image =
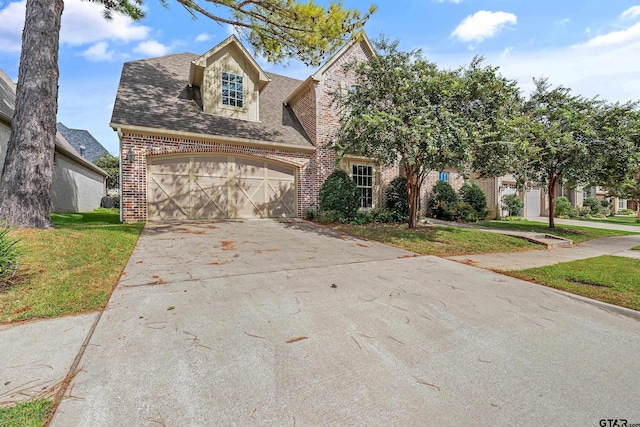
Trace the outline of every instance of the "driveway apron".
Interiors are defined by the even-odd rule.
[[[600,419],[627,419],[629,423],[640,423],[640,357],[640,322],[631,318],[611,313],[543,287],[440,258],[424,257],[377,243],[360,240],[300,221],[283,222],[261,220],[147,225],[119,283],[93,335],[74,378],[54,417],[52,426],[282,426],[353,425],[386,426],[461,425],[598,425]]]

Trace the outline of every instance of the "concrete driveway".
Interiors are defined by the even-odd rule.
[[[422,257],[383,245],[349,238],[303,222],[234,221],[215,223],[163,224],[147,226],[119,284],[92,337],[75,376],[53,420],[52,426],[282,426],[353,425],[384,426],[461,425],[518,425],[597,426],[600,419],[627,419],[629,423],[640,423],[640,357],[640,322],[631,318],[611,313],[546,288],[440,258]]]

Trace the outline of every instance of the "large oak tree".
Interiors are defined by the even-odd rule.
[[[348,67],[355,75],[357,90],[336,94],[341,120],[341,127],[336,138],[335,145],[339,155],[352,154],[370,157],[387,166],[400,163],[406,174],[409,208],[408,226],[413,229],[416,225],[421,186],[429,173],[451,167],[468,170],[474,150],[485,142],[500,139],[513,104],[517,104],[519,97],[515,83],[500,76],[495,68],[483,65],[481,59],[475,58],[469,66],[453,70],[444,70],[424,58],[419,50],[404,52],[398,50],[398,43],[383,39],[374,42],[378,55],[363,63],[352,63]]]
[[[0,220],[5,220],[9,225],[21,227],[47,227],[51,225],[49,214],[51,203],[50,189],[52,180],[58,92],[58,53],[61,18],[65,0],[27,0],[14,116],[7,152],[0,179]],[[174,0],[195,16],[201,15],[220,23],[233,25],[255,50],[272,62],[279,62],[294,57],[310,65],[316,65],[341,46],[355,33],[360,30],[374,9],[373,5],[366,13],[343,8],[340,2],[331,2],[326,8],[311,1],[277,0]],[[107,19],[114,13],[124,14],[135,20],[143,19],[143,0],[88,0],[102,5]],[[170,3],[166,0],[158,0],[166,6]]]

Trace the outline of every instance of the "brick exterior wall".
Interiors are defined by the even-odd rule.
[[[223,143],[169,137],[124,133],[121,140],[122,149],[121,153],[122,165],[121,183],[122,187],[121,196],[122,220],[126,222],[147,221],[147,171],[148,159],[154,156],[172,154],[221,153],[233,155],[243,155],[272,160],[296,166],[297,170],[298,215],[302,216],[305,211],[313,207],[317,199],[313,199],[315,154],[311,152],[305,153],[285,149],[265,148],[246,145],[234,145]],[[134,150],[135,158],[133,162],[126,161],[126,157],[130,148]]]
[[[316,105],[315,84],[309,83],[306,88],[290,105],[296,117],[301,124],[314,145],[317,145],[316,120]]]
[[[437,183],[439,175],[439,171],[431,171],[427,176],[421,188],[421,214],[426,214],[429,198],[434,185]],[[449,172],[449,183],[456,192],[458,192],[464,183],[464,178],[458,171],[451,169],[447,169],[444,171]]]

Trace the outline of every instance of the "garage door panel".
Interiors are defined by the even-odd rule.
[[[194,187],[191,195],[192,215],[192,219],[220,219],[229,217],[229,204],[227,186],[227,179],[223,180],[217,177],[207,177],[199,176],[194,181]]]
[[[269,200],[268,204],[269,216],[273,218],[296,216],[295,205],[295,200],[296,196],[295,189],[292,182],[284,181],[277,182],[269,181]]]
[[[227,155],[194,155],[186,157],[160,158],[151,159],[148,168],[148,195],[149,219],[203,219],[236,218],[297,217],[297,195],[295,177],[295,168],[269,162],[261,159]]]
[[[156,174],[152,178],[148,191],[150,191],[152,203],[148,203],[148,215],[150,219],[159,219],[163,218],[170,219],[186,219],[191,215],[188,210],[190,195],[190,184],[188,176],[176,176]]]

